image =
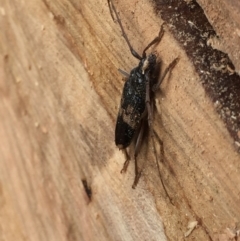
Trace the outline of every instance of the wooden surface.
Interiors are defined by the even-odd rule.
[[[209,0],[198,0],[199,4],[201,5],[205,12],[208,19],[218,34],[218,38],[214,38],[212,41],[213,47],[221,50],[229,55],[235,66],[237,72],[240,73],[240,44],[239,46],[240,40],[240,2],[237,0],[218,0],[213,2]]]
[[[131,188],[134,176],[134,164],[130,163],[127,173],[119,174],[124,162],[124,155],[114,146],[114,128],[122,89],[124,82],[117,69],[121,68],[129,72],[138,62],[131,56],[117,24],[112,21],[106,1],[81,0],[61,1],[36,0],[32,1],[0,0],[0,119],[0,136],[1,140],[0,155],[0,240],[94,240],[183,240],[189,222],[197,220],[199,224],[187,239],[192,240],[225,240],[239,228],[240,214],[240,158],[233,141],[215,110],[213,103],[207,96],[191,63],[183,51],[167,29],[161,43],[154,49],[163,63],[163,68],[177,56],[181,59],[170,76],[165,80],[157,97],[154,129],[164,143],[165,156],[161,171],[165,185],[173,201],[174,205],[169,202],[161,186],[151,145],[146,145],[144,150],[149,150],[145,159],[145,153],[140,154],[139,160],[147,159],[143,175],[136,189]],[[158,32],[162,22],[154,13],[149,1],[125,1],[115,3],[132,44],[139,53]],[[84,178],[93,191],[90,201],[81,183]]]

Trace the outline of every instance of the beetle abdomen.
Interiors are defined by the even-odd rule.
[[[128,147],[132,140],[135,132],[139,127],[143,114],[145,110],[146,89],[145,85],[146,85],[145,77],[140,72],[139,68],[136,68],[131,71],[130,76],[125,83],[123,90],[121,102],[116,125],[115,134],[115,142],[117,146],[121,149]]]

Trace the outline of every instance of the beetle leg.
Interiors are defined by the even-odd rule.
[[[154,132],[152,126],[153,118],[153,114],[152,114],[154,102],[150,100],[150,86],[149,81],[147,81],[146,90],[146,103],[148,115],[148,119],[149,131],[152,142],[153,147],[154,151],[155,159],[156,157],[156,162],[159,174],[160,180],[164,190],[170,201],[173,204],[171,199],[168,193],[164,183],[162,177],[160,170],[159,162],[158,161],[156,149],[154,139]],[[164,157],[163,141],[159,138],[158,137],[161,149],[161,159],[165,158]]]
[[[136,186],[138,182],[142,172],[143,168],[142,166],[140,171],[138,167],[137,156],[141,147],[142,142],[144,133],[145,132],[145,128],[146,126],[144,120],[142,120],[142,121],[139,133],[138,133],[134,151],[135,168],[135,176],[134,181],[132,186],[133,190]]]
[[[125,71],[121,69],[118,69],[118,70],[121,74],[127,78],[131,77],[130,76],[130,74]]]
[[[126,172],[128,166],[130,161],[130,158],[126,149],[122,149],[122,150],[124,153],[125,157],[125,161],[123,167],[121,171],[121,173]]]
[[[134,146],[134,151],[135,169],[135,176],[134,181],[132,187],[133,188],[135,188],[141,175],[142,170],[143,168],[139,171],[137,159],[137,156],[140,150],[142,142],[145,129],[145,124],[144,126],[143,120],[141,124],[141,125],[136,137],[136,142]],[[128,154],[126,149],[123,149],[123,151],[125,155],[126,160],[121,171],[121,173],[126,172],[128,166],[130,161],[130,158]]]
[[[179,58],[175,58],[168,66],[165,70],[162,76],[156,84],[152,87],[152,91],[154,91],[154,92],[159,88],[161,84],[168,72],[171,72],[179,60]]]
[[[135,160],[135,177],[134,182],[132,186],[132,188],[135,188],[138,182],[142,172],[143,168],[143,166],[139,172],[137,160],[137,155],[140,149],[141,143],[142,143],[143,135],[145,128],[145,124],[144,119],[145,121],[146,116],[145,116],[142,121],[139,133],[138,134],[136,143],[135,148],[134,158]],[[152,122],[152,114],[150,102],[150,88],[149,81],[148,79],[146,86],[146,101],[145,99],[146,105],[146,110],[148,121],[148,125],[151,130]]]

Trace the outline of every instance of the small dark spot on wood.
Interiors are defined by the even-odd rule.
[[[92,192],[91,188],[88,183],[86,179],[82,179],[82,183],[85,191],[89,199],[90,202],[92,198]]]

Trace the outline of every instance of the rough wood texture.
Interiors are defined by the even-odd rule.
[[[213,39],[212,43],[214,48],[216,48],[228,53],[235,66],[237,72],[240,73],[240,41],[240,2],[237,0],[218,0],[213,2],[209,0],[197,0],[202,7],[207,17],[214,28],[218,34],[218,38]]]
[[[126,174],[119,174],[125,157],[114,145],[114,128],[123,82],[117,69],[121,68],[129,72],[138,62],[131,56],[117,24],[112,21],[106,1],[81,0],[61,1],[36,0],[32,1],[0,0],[0,94],[0,137],[2,141],[0,149],[0,240],[133,240],[167,240],[184,240],[184,234],[187,230],[188,222],[197,220],[199,224],[187,239],[192,240],[226,240],[235,230],[239,229],[240,213],[240,160],[233,141],[215,110],[213,104],[207,96],[191,63],[167,29],[162,42],[154,49],[163,61],[163,68],[178,55],[181,59],[173,72],[163,83],[162,90],[158,95],[154,126],[155,131],[164,142],[165,157],[161,170],[165,184],[172,198],[174,205],[170,204],[161,186],[151,145],[143,147],[143,151],[149,150],[145,159],[145,152],[139,155],[140,161],[147,159],[142,177],[136,189],[131,188],[134,175],[134,165],[131,163]],[[158,32],[162,22],[154,13],[149,1],[123,1],[115,3],[132,44],[140,52]],[[90,201],[82,184],[82,179],[86,180],[92,191],[92,197]]]

